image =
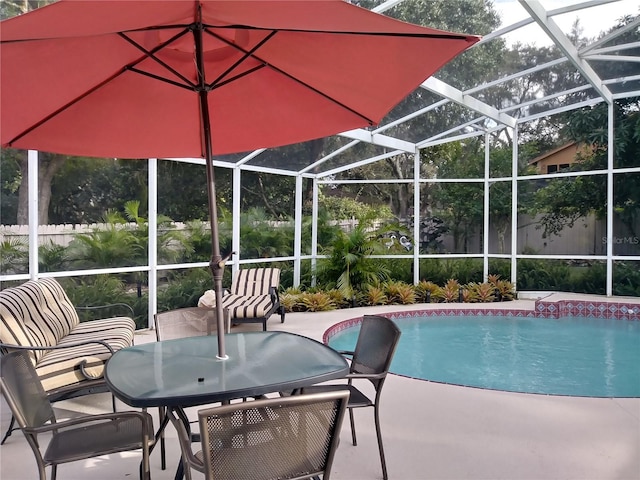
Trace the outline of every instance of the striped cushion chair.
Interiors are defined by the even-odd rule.
[[[51,402],[89,393],[107,391],[103,376],[104,365],[115,351],[133,344],[135,324],[130,317],[118,317],[80,322],[78,314],[61,285],[52,277],[28,281],[21,285],[0,291],[0,353],[4,354],[19,349],[28,350],[42,384]]]
[[[273,313],[278,312],[281,317],[281,323],[284,323],[285,315],[284,307],[280,305],[278,290],[280,277],[280,269],[274,268],[239,269],[234,275],[230,292],[223,296],[223,308],[227,325],[234,323],[262,323],[264,332],[267,330],[266,322]]]

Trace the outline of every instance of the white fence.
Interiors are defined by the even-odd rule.
[[[545,238],[535,218],[522,215],[519,219],[518,232],[518,253],[522,253],[525,249],[544,255],[606,255],[607,241],[605,220],[592,217],[579,219],[573,228],[564,229],[561,235]],[[104,224],[65,224],[61,225],[44,225],[38,227],[38,241],[40,245],[52,243],[59,245],[67,246],[76,235],[90,233],[105,226]],[[614,223],[613,247],[615,255],[640,255],[640,239],[632,233],[617,219]],[[442,237],[443,252],[462,253],[481,253],[482,237],[479,231],[468,240],[467,252],[456,252],[453,245],[453,239],[449,234]],[[24,225],[4,226],[0,224],[0,241],[9,240],[21,240],[26,243],[28,239],[28,226]],[[492,228],[490,232],[489,250],[490,254],[509,253],[510,247],[510,227],[504,239],[505,251],[501,252],[498,246],[498,235]],[[359,222],[355,219],[339,221],[339,225],[346,231],[353,229]],[[186,229],[186,224],[175,222],[175,229]],[[274,226],[288,222],[269,222]],[[128,226],[132,227],[136,224],[123,224],[123,228]],[[377,222],[376,228],[383,223]],[[640,232],[640,225],[635,229]]]

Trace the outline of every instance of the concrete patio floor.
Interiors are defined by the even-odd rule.
[[[624,399],[581,398],[511,393],[453,386],[390,375],[383,391],[381,420],[390,479],[401,480],[441,479],[534,480],[640,480],[640,398]],[[371,409],[356,411],[358,446],[352,447],[348,422],[344,424],[332,475],[333,480],[382,479]],[[290,313],[281,325],[274,316],[268,324],[270,330],[284,330],[320,339],[324,331],[334,323],[364,314],[433,308],[439,305],[412,305],[362,308],[318,313]],[[138,478],[139,453],[133,452],[63,465],[58,468],[59,479],[98,480],[129,479]],[[20,431],[15,433],[0,449],[0,479],[5,480],[37,479],[37,471],[32,453]],[[110,410],[109,394],[100,394],[54,404],[60,419],[75,415],[79,412],[97,413]],[[174,429],[167,427],[168,470],[161,470],[158,449],[151,456],[152,476],[153,480],[172,479],[180,454]],[[534,303],[531,299],[491,305],[512,309],[533,309]],[[3,433],[11,417],[4,400],[1,405],[1,426]],[[138,332],[136,343],[155,340],[153,332]],[[233,329],[260,330],[260,325],[245,325]],[[127,405],[119,404],[119,409],[126,410]],[[157,412],[151,409],[157,423]]]

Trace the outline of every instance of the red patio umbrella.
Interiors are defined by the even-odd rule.
[[[211,265],[217,300],[219,356],[225,357],[221,302],[223,266],[218,241],[217,211],[212,156],[295,143],[378,123],[385,114],[439,68],[480,39],[476,36],[451,33],[404,23],[339,0],[177,0],[61,1],[0,23],[0,133],[2,146],[85,156],[130,158],[197,157],[206,159],[212,241]]]

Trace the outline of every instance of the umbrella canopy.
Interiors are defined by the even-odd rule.
[[[478,36],[457,34],[404,23],[338,0],[182,0],[62,1],[0,23],[0,137],[2,146],[85,156],[130,158],[195,157],[206,158],[212,243],[212,268],[217,299],[219,354],[224,357],[221,300],[223,263],[219,252],[214,174],[211,160],[213,153],[217,155],[301,142],[380,122],[386,113],[444,64],[479,40]]]

